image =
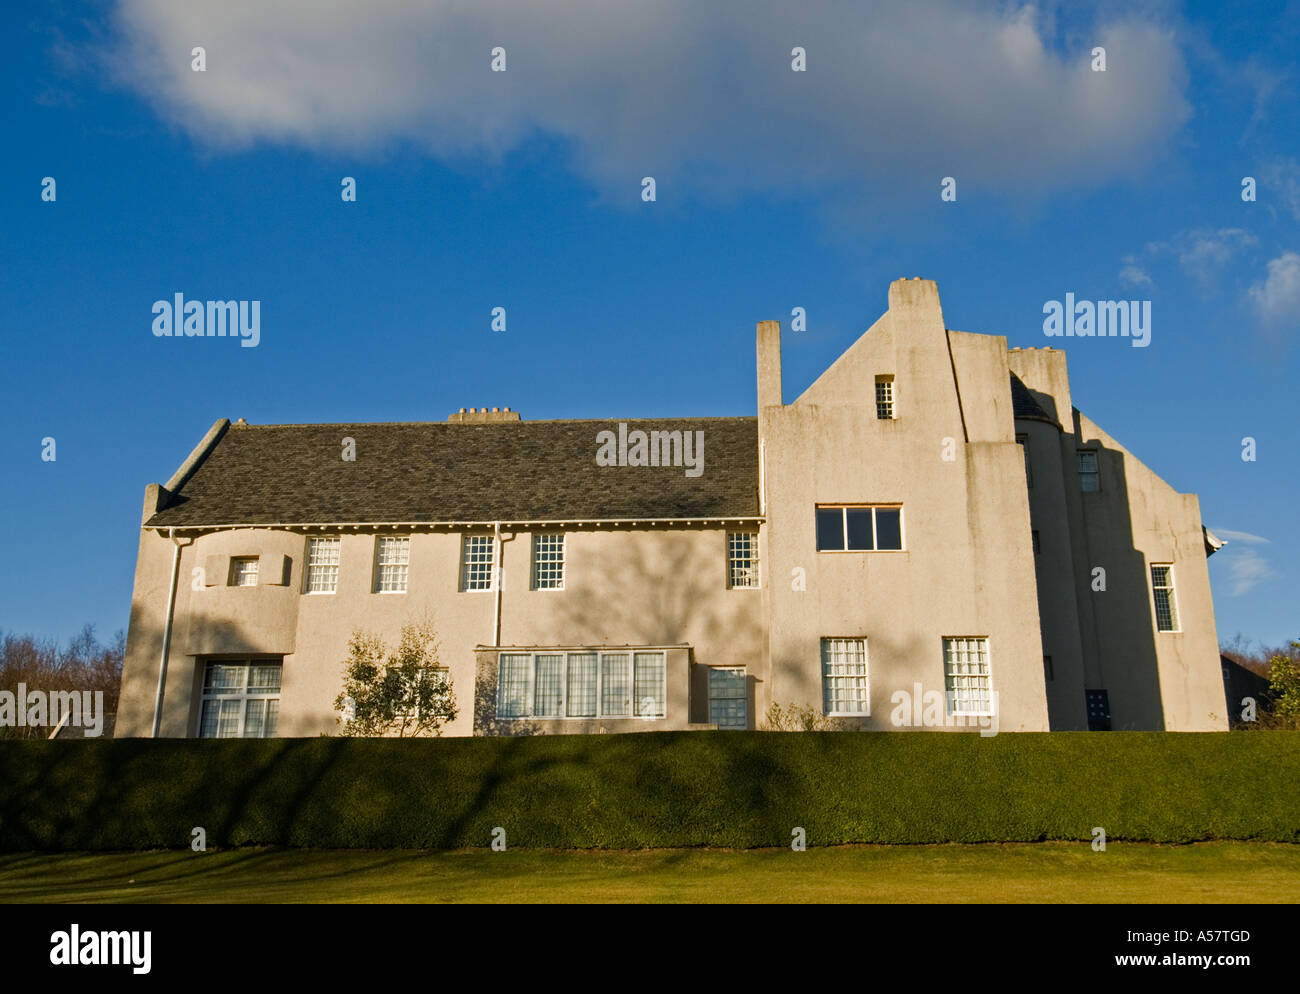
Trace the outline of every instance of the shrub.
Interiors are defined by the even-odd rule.
[[[1178,843],[1207,839],[1246,839],[1300,842],[1300,736],[1282,731],[1246,735],[1152,732],[1005,734],[989,738],[959,732],[770,734],[722,731],[480,738],[0,741],[0,850],[115,850],[188,846],[193,827],[204,827],[210,846],[270,845],[359,848],[449,848],[487,846],[497,825],[506,829],[509,847],[608,848],[789,845],[792,827],[803,827],[811,844],[1089,840],[1096,825],[1111,839]]]

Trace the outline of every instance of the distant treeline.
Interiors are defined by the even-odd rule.
[[[103,691],[103,713],[113,716],[117,710],[126,635],[120,630],[110,643],[105,644],[96,637],[93,625],[88,624],[63,647],[57,641],[10,633],[0,634],[0,690],[16,694],[20,683],[29,691]],[[0,724],[0,738],[46,738],[52,729]]]

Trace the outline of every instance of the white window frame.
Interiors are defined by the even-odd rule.
[[[232,556],[230,560],[230,566],[228,578],[228,585],[234,587],[257,587],[260,582],[260,556]],[[249,577],[253,580],[250,582],[241,582]],[[242,569],[247,566],[251,563],[251,570]]]
[[[841,532],[844,548],[836,549],[816,549],[817,554],[861,554],[872,553],[886,554],[907,552],[906,523],[902,502],[885,502],[872,504],[840,504],[834,503],[816,504],[814,511],[814,545],[817,545],[816,522],[817,512],[835,510],[841,511]],[[877,532],[876,521],[876,510],[898,510],[899,516],[900,549],[849,549],[847,534],[847,510],[871,510],[873,547],[875,545]]]
[[[498,652],[496,706],[497,720],[591,721],[616,719],[654,721],[667,718],[667,652],[662,649],[630,647],[615,649],[556,649],[534,648]],[[569,715],[570,667],[573,657],[588,657],[595,656],[595,684],[594,715]],[[561,657],[559,714],[537,714],[537,688],[538,660],[543,657]],[[523,687],[524,714],[508,714],[503,711],[505,684],[502,675],[502,662],[507,657],[514,659],[522,657],[528,660]],[[627,657],[628,694],[624,701],[627,708],[626,712],[607,711],[604,705],[606,659],[613,662],[620,657]],[[636,699],[639,657],[656,657],[662,671],[659,678],[657,699],[647,696],[657,704],[657,711],[643,712],[644,699]]]
[[[532,589],[545,591],[565,589],[566,554],[567,546],[565,532],[542,532],[532,534]],[[554,555],[555,549],[546,550],[542,547],[548,543],[553,545],[558,538],[558,557],[544,560],[539,557],[545,554]],[[554,576],[544,576],[543,572],[554,573],[558,566],[558,583]]]
[[[869,717],[871,713],[870,702],[870,668],[868,646],[868,639],[864,636],[834,636],[821,638],[819,645],[823,695],[823,713],[831,717]],[[828,648],[834,651],[839,643],[854,643],[861,646],[862,674],[845,673],[833,674],[828,672],[828,667],[835,661],[828,658]],[[861,710],[849,711],[830,710],[832,681],[847,681],[862,679],[862,695],[858,698],[859,704],[863,706]]]
[[[203,672],[195,738],[244,738],[249,701],[267,701],[266,710],[269,715],[271,707],[270,702],[274,701],[276,706],[276,734],[259,736],[265,738],[278,737],[279,704],[282,698],[283,678],[283,657],[270,658],[204,659]],[[218,704],[225,701],[235,701],[239,703],[237,727],[237,734],[233,736],[203,736],[204,713],[209,703]],[[243,667],[242,681],[238,688],[230,693],[214,693],[209,688],[209,675],[211,666]],[[249,684],[253,666],[277,666],[280,671],[280,679],[274,691],[251,690]],[[220,710],[218,710],[215,729],[220,729]]]
[[[756,531],[748,532],[730,532],[726,533],[727,545],[727,585],[729,589],[759,589],[761,585],[760,533]],[[742,540],[747,540],[748,554],[742,557],[738,548]]]
[[[709,667],[708,684],[709,723],[717,725],[718,729],[749,729],[748,684],[746,668],[742,666]],[[714,705],[715,701],[721,702],[732,701],[740,701],[744,721],[740,724],[724,724],[715,718]],[[731,674],[740,676],[739,694],[725,694],[715,693],[715,684],[714,677],[719,674]]]
[[[461,547],[460,592],[488,592],[496,590],[497,544],[493,534],[463,533]],[[471,549],[480,548],[485,540],[490,555],[486,564],[476,557],[471,563]],[[485,583],[477,574],[485,564],[487,569]],[[473,570],[473,578],[471,581],[471,570]]]
[[[308,537],[304,559],[307,567],[304,571],[304,593],[311,595],[322,594],[331,595],[337,592],[341,561],[341,539],[337,537]],[[327,577],[329,581],[327,589],[312,589],[317,576]],[[323,549],[332,549],[332,560],[318,561],[318,550]]]
[[[958,635],[942,637],[942,645],[945,687],[945,705],[948,714],[955,717],[987,717],[994,715],[996,697],[994,691],[992,675],[991,642],[988,636],[975,636]],[[962,673],[950,672],[949,643],[979,643],[982,649],[984,673]],[[987,705],[985,710],[958,709],[956,692],[948,681],[963,678],[981,678],[985,680],[987,692]],[[957,651],[969,653],[968,647]]]
[[[375,558],[373,588],[374,592],[382,594],[406,594],[409,588],[410,536],[377,536],[375,543]],[[394,570],[400,570],[401,586],[385,587],[385,567]],[[403,551],[400,558],[385,559],[385,550],[398,549]]]
[[[1151,582],[1153,615],[1155,620],[1157,633],[1178,633],[1182,632],[1181,621],[1181,615],[1178,604],[1176,590],[1176,583],[1173,563],[1151,563],[1149,571]],[[1159,589],[1167,592],[1170,617],[1172,628],[1162,628],[1160,624],[1160,614],[1156,594]],[[1157,585],[1155,573],[1156,569],[1163,569],[1167,571],[1165,585]]]
[[[877,420],[897,420],[897,415],[895,388],[895,377],[891,374],[875,376],[875,399]],[[882,414],[882,409],[887,411],[887,414]]]

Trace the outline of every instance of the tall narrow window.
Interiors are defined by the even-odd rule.
[[[494,539],[493,535],[465,535],[463,539],[462,556],[461,588],[464,591],[485,591],[493,589]]]
[[[502,717],[520,717],[529,715],[533,666],[533,657],[529,654],[512,654],[502,653],[499,657],[498,698],[498,715]]]
[[[593,717],[597,714],[598,653],[594,652],[569,653],[567,680],[567,713],[569,717]]]
[[[946,694],[950,715],[992,715],[991,676],[987,637],[968,637],[943,638]]]
[[[533,588],[537,590],[564,589],[564,534],[533,534]]]
[[[533,715],[540,717],[559,717],[563,715],[565,657],[563,653],[556,653],[536,655],[535,697]]]
[[[1078,460],[1078,472],[1081,491],[1086,493],[1099,492],[1099,476],[1097,452],[1089,450],[1078,450],[1077,454]]]
[[[632,656],[626,653],[601,654],[601,715],[613,717],[626,717],[632,714]]]
[[[1020,434],[1016,436],[1017,443],[1022,447],[1024,462],[1027,487],[1032,489],[1033,485],[1033,480],[1028,435],[1024,434]]]
[[[230,585],[245,587],[258,586],[259,563],[258,557],[232,557],[231,566]]]
[[[875,388],[877,415],[879,420],[891,420],[895,418],[894,392],[894,377],[890,375],[876,376],[875,383]]]
[[[309,538],[308,543],[306,593],[336,593],[340,559],[340,538]]]
[[[409,562],[409,537],[379,537],[377,541],[376,558],[376,591],[382,593],[407,592]]]
[[[867,661],[866,640],[849,638],[823,638],[821,642],[824,700],[824,713],[828,715],[870,715]]]
[[[733,532],[728,534],[728,586],[734,588],[756,588],[760,586],[759,577],[758,532]]]
[[[1171,564],[1152,564],[1151,571],[1153,592],[1158,630],[1164,632],[1180,631],[1178,612]]]

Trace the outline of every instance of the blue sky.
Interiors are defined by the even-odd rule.
[[[1114,339],[1066,341],[1075,404],[1179,490],[1198,493],[1205,522],[1231,543],[1210,561],[1219,633],[1274,644],[1296,637],[1300,405],[1294,386],[1300,313],[1300,3],[1265,3],[1226,12],[1176,5],[872,5],[820,0],[756,18],[735,0],[606,5],[570,0],[547,7],[490,0],[470,8],[390,0],[367,5],[134,0],[26,5],[0,41],[7,103],[0,274],[2,458],[0,629],[63,639],[91,621],[104,637],[127,624],[143,486],[165,481],[217,417],[257,423],[440,420],[461,406],[512,406],[528,418],[753,414],[753,324],[807,308],[808,331],[784,336],[785,395],[793,398],[885,310],[888,282],[907,275],[937,279],[949,328],[1006,335],[1011,346],[1062,345],[1042,334],[1043,303],[1065,296],[1152,300],[1151,347]],[[262,301],[261,344],[153,337],[151,305],[174,294]],[[957,179],[957,202],[940,202],[941,177]],[[357,202],[340,200],[341,177],[357,178]],[[490,72],[491,48],[506,48],[507,72]],[[641,177],[655,176],[657,201],[641,201]],[[507,308],[507,332],[489,330],[495,306]],[[1106,72],[1090,69],[1094,46],[1106,47]],[[805,48],[807,72],[791,71],[793,47]],[[43,437],[56,439],[57,461],[41,461]],[[192,71],[193,46],[205,47],[206,71]],[[1257,200],[1242,201],[1244,176],[1256,178]],[[40,199],[45,176],[56,178],[56,201]],[[1245,436],[1257,440],[1256,461],[1241,460]]]

